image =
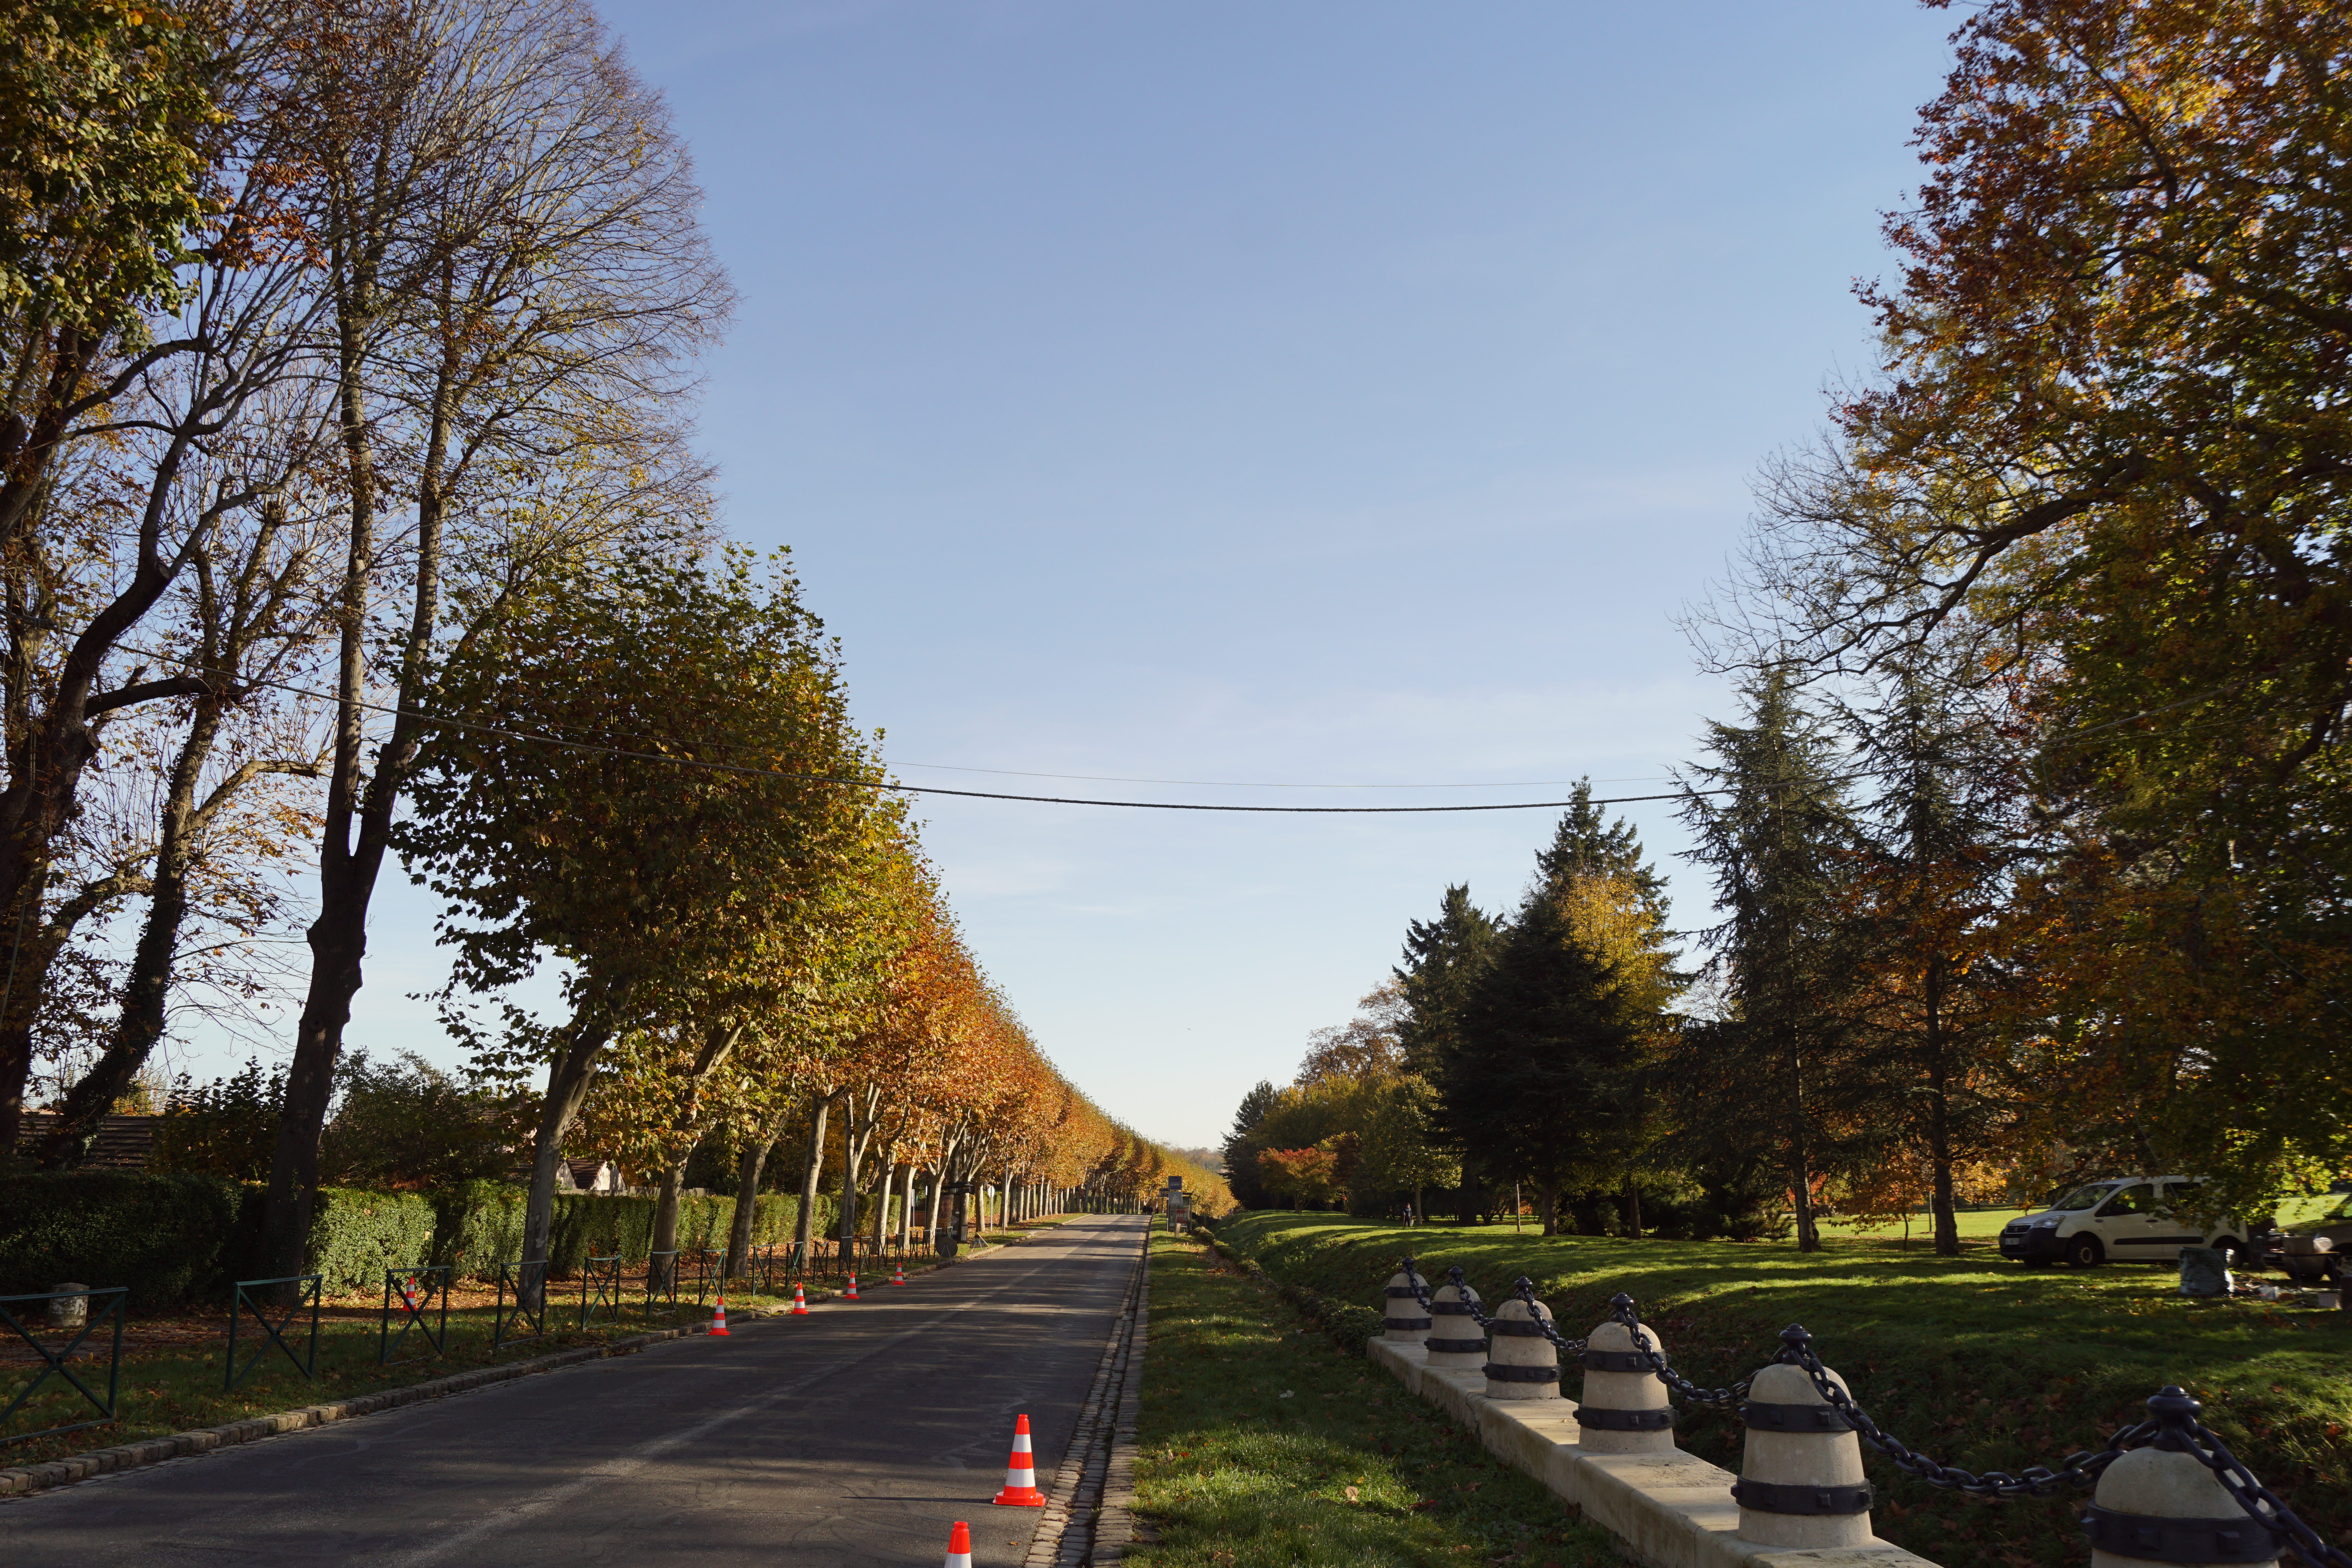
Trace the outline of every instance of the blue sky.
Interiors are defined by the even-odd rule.
[[[1728,699],[1696,669],[1675,615],[1704,593],[1744,529],[1755,467],[1820,428],[1825,383],[1870,366],[1870,324],[1850,284],[1889,270],[1877,218],[1917,184],[1910,124],[1940,84],[1954,14],[1898,4],[1129,4],[1118,0],[625,3],[604,10],[696,151],[711,231],[742,299],[731,342],[711,363],[702,430],[739,538],[793,547],[812,603],[843,640],[856,709],[910,784],[1279,805],[1557,799],[1559,787],[1503,787],[1590,774],[1609,793],[1650,794]],[[1492,908],[1515,900],[1556,813],[1349,818],[1150,813],[929,798],[919,814],[973,946],[1058,1064],[1110,1112],[1171,1142],[1214,1142],[1252,1082],[1287,1079],[1311,1027],[1343,1021],[1451,880]],[[437,978],[429,902],[388,876],[351,1040],[450,1058],[414,993]],[[1625,807],[1675,880],[1683,924],[1707,914],[1669,809]],[[1175,785],[1012,777],[954,768],[1213,782]],[[1274,789],[1230,784],[1491,787]]]

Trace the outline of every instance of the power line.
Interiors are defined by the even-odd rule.
[[[352,705],[388,716],[410,718],[423,724],[590,754],[660,763],[744,776],[764,777],[908,795],[1149,810],[1303,815],[1382,815],[1444,814],[1562,808],[1578,805],[1576,800],[1414,806],[1301,806],[1156,802],[1051,796],[956,789],[937,785],[919,785],[709,761],[550,735],[538,735],[404,707],[354,699]],[[339,696],[280,680],[263,679],[245,682],[247,686],[265,687],[324,702],[341,704]],[[1687,794],[1733,793],[1727,789],[1707,789],[1648,795],[1591,799],[1583,804],[1600,805],[1682,799]],[[194,661],[159,649],[127,650],[194,668]]]

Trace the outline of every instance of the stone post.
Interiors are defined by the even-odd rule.
[[[1643,1351],[1664,1355],[1663,1343],[1645,1324],[1638,1345],[1628,1328],[1613,1318],[1593,1328],[1580,1363],[1583,1369],[1583,1394],[1577,1412],[1582,1449],[1590,1453],[1658,1454],[1675,1452],[1674,1412],[1665,1385],[1643,1360]]]
[[[1517,1282],[1517,1294],[1501,1303],[1490,1321],[1491,1345],[1485,1369],[1488,1399],[1515,1401],[1553,1399],[1559,1397],[1557,1350],[1542,1331],[1553,1321],[1549,1308],[1532,1298],[1530,1282],[1523,1278]]]
[[[1754,1377],[1742,1412],[1747,1426],[1741,1477],[1732,1491],[1740,1507],[1738,1538],[1767,1546],[1808,1549],[1859,1547],[1874,1540],[1869,1516],[1874,1496],[1863,1469],[1858,1436],[1823,1397],[1805,1368],[1783,1361],[1761,1369]],[[1780,1336],[1793,1348],[1809,1347],[1809,1336],[1793,1325]],[[1825,1367],[1824,1373],[1839,1390],[1851,1394],[1845,1381]]]
[[[2278,1539],[2246,1513],[2189,1448],[2190,1424],[2200,1405],[2176,1386],[2168,1386],[2147,1403],[2163,1428],[2150,1445],[2120,1455],[2099,1477],[2093,1501],[2080,1522],[2092,1545],[2092,1568],[2139,1568],[2149,1560],[2171,1565],[2273,1565],[2281,1561]]]
[[[47,1326],[53,1330],[81,1329],[88,1323],[89,1287],[84,1283],[68,1281],[53,1284],[50,1290],[57,1293],[47,1304]]]
[[[1433,1320],[1423,1310],[1414,1294],[1412,1275],[1406,1270],[1401,1270],[1391,1277],[1385,1289],[1383,1339],[1392,1342],[1422,1342],[1430,1333]]]
[[[1428,1352],[1425,1364],[1433,1370],[1482,1371],[1486,1360],[1486,1340],[1483,1331],[1469,1312],[1481,1299],[1475,1289],[1465,1284],[1450,1283],[1439,1287],[1432,1296],[1433,1327],[1424,1343]]]

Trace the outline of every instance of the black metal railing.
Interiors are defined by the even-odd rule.
[[[452,1273],[450,1265],[385,1270],[379,1343],[379,1365],[391,1363],[413,1331],[427,1347],[422,1353],[400,1358],[404,1361],[427,1360],[446,1353],[449,1286]],[[392,1331],[396,1304],[401,1324],[396,1334]]]
[[[531,1342],[545,1336],[549,1297],[546,1289],[548,1259],[530,1259],[499,1263],[493,1325],[492,1348],[494,1354],[511,1345]]]
[[[623,1310],[620,1273],[622,1259],[617,1254],[607,1257],[591,1257],[585,1259],[582,1279],[582,1295],[578,1327],[583,1331],[593,1324],[600,1313],[613,1325],[619,1326]]]
[[[0,1437],[0,1447],[112,1424],[117,1420],[123,1316],[128,1287],[0,1297],[0,1324],[32,1349],[42,1364],[0,1414],[0,1426],[6,1426],[51,1376],[61,1378],[98,1414],[96,1417]],[[23,1322],[17,1309],[38,1302],[45,1316],[54,1301],[78,1300],[84,1303],[83,1321],[78,1332],[59,1348],[46,1344]],[[93,1332],[109,1323],[112,1326],[103,1400],[68,1364]]]
[[[322,1275],[313,1275],[237,1281],[234,1284],[223,1392],[231,1392],[267,1358],[269,1346],[274,1343],[306,1378],[315,1380],[315,1373]],[[242,1369],[238,1365],[238,1328],[248,1310],[265,1334]],[[282,1317],[272,1322],[267,1305],[251,1292],[283,1286],[295,1287]],[[308,1307],[309,1320],[304,1352],[298,1356],[283,1333]]]

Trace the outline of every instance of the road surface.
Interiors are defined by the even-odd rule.
[[[866,1292],[861,1303],[822,1303],[806,1318],[740,1321],[728,1340],[697,1336],[436,1401],[0,1502],[0,1563],[14,1568],[196,1568],[200,1565],[364,1563],[370,1568],[572,1568],[605,1563],[816,1568],[940,1563],[952,1521],[972,1522],[975,1568],[1020,1563],[1039,1511],[993,1507],[1016,1414],[1030,1415],[1041,1486],[1051,1487],[1139,1258],[1145,1219],[1083,1215],[1039,1239]]]

